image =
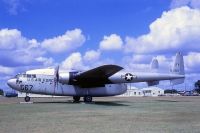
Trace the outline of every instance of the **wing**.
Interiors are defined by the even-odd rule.
[[[106,86],[104,85],[112,82],[108,79],[108,78],[119,71],[123,69],[122,67],[115,65],[104,65],[99,67],[80,73],[76,74],[71,81],[71,84],[81,86],[83,88],[97,87],[102,86]]]

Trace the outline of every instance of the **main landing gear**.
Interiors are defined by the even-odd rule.
[[[27,96],[24,98],[25,102],[29,102],[30,101],[30,97],[28,96]]]
[[[83,99],[85,103],[91,103],[92,101],[92,97],[90,96],[84,96]],[[80,102],[80,96],[73,96],[73,102],[76,103]]]
[[[90,96],[84,96],[84,98],[83,98],[85,103],[91,103],[92,101],[92,97]]]
[[[77,103],[80,101],[80,97],[78,96],[74,96],[73,99],[74,102]]]

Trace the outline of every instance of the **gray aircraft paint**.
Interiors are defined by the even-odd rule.
[[[87,95],[99,97],[100,96],[110,96],[119,95],[125,93],[127,89],[127,85],[125,84],[106,84],[105,87],[86,88],[80,88],[79,86],[69,85],[60,83],[59,82],[57,87],[54,87],[55,85],[54,77],[52,76],[46,76],[36,75],[36,78],[32,78],[28,80],[28,78],[21,77],[20,76],[18,80],[22,83],[18,84],[16,84],[16,79],[10,79],[8,82],[9,86],[12,88],[21,92],[39,94],[53,95],[64,96],[83,96]],[[22,88],[21,86],[25,87],[23,86],[28,85],[26,89]],[[43,79],[40,81],[36,80],[39,78]],[[51,80],[54,82],[50,82],[46,80]],[[30,89],[30,84],[33,87],[31,88]]]
[[[105,84],[104,86],[100,86],[92,87],[87,88],[87,87],[83,88],[78,85],[69,85],[70,76],[69,72],[62,72],[62,73],[57,70],[59,77],[58,83],[55,78],[55,74],[47,74],[44,69],[37,70],[43,73],[41,74],[33,73],[38,71],[36,71],[26,72],[26,74],[31,74],[35,75],[30,77],[22,76],[16,77],[9,80],[8,81],[8,85],[12,88],[19,91],[27,93],[44,94],[48,95],[71,96],[87,96],[87,95],[99,97],[102,96],[110,96],[119,95],[125,93],[127,89],[127,87],[126,83],[147,82],[149,86],[150,85],[153,85],[158,84],[160,80],[170,80],[172,84],[179,84],[184,82],[184,66],[183,57],[179,52],[178,54],[177,52],[175,61],[170,73],[168,74],[152,72],[150,73],[133,72],[129,71],[121,70],[115,73],[108,77],[109,84]],[[151,68],[158,68],[158,64],[157,61],[153,60],[154,64],[151,64]],[[112,66],[111,64],[109,67]]]

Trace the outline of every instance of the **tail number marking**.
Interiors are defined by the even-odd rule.
[[[32,90],[33,86],[34,85],[20,85],[20,89],[23,91],[26,91],[27,92]]]

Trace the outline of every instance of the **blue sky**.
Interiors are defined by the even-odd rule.
[[[0,76],[1,86],[6,89],[5,81],[16,73],[25,71],[29,69],[51,67],[60,64],[62,69],[87,69],[104,64],[117,64],[123,66],[127,69],[132,70],[148,70],[152,58],[156,56],[160,64],[160,71],[168,72],[170,64],[173,60],[175,53],[179,51],[183,53],[185,61],[186,72],[188,76],[186,83],[191,87],[194,81],[198,79],[200,71],[198,67],[200,64],[200,38],[200,3],[196,0],[105,0],[61,0],[57,1],[43,0],[0,0]],[[163,85],[168,84],[164,81]]]

